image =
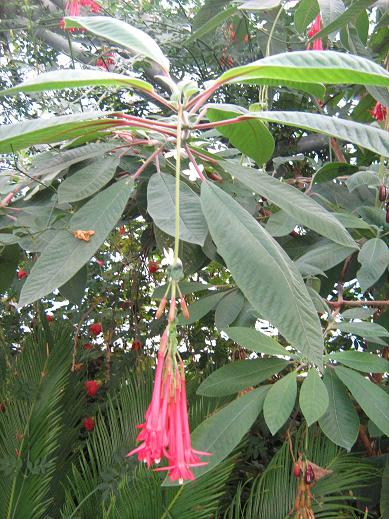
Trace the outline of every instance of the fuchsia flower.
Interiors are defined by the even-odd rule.
[[[85,7],[89,8],[92,13],[100,13],[102,7],[96,1],[92,0],[68,0],[65,5],[65,11],[68,16],[80,16],[80,7]],[[65,28],[65,23],[62,18],[59,23],[60,28],[70,32],[74,32],[78,30],[82,30],[83,29],[69,28]]]
[[[371,112],[372,117],[378,121],[383,121],[386,119],[387,113],[387,109],[385,106],[378,102],[377,101],[374,107],[374,108]]]
[[[151,402],[145,414],[145,422],[137,427],[142,429],[136,440],[143,442],[126,456],[138,455],[138,461],[144,461],[149,468],[154,463],[158,464],[164,456],[168,461],[168,466],[155,469],[157,471],[168,471],[170,480],[174,481],[178,480],[182,484],[184,480],[193,480],[194,476],[190,468],[206,465],[206,462],[201,462],[199,456],[211,454],[192,449],[190,435],[188,418],[184,368],[182,362],[178,366],[174,355],[169,347],[169,324],[162,337],[158,357],[155,380]]]
[[[104,56],[99,57],[96,62],[96,66],[97,66],[102,69],[108,71],[112,69],[116,62],[114,58],[115,54],[111,52],[107,52],[109,53],[104,54]]]
[[[321,18],[320,14],[318,14],[312,23],[309,29],[308,33],[308,37],[311,38],[321,31]],[[317,39],[313,41],[312,48],[314,50],[323,50],[323,44],[321,39]],[[311,49],[311,43],[308,43],[307,47],[307,51]]]

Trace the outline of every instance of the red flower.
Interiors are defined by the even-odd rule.
[[[89,8],[93,13],[98,13],[101,11],[101,7],[98,3],[93,0],[68,0],[65,5],[65,11],[68,16],[80,16],[80,10],[81,6]],[[62,18],[59,23],[59,27],[63,30],[70,31],[68,32],[85,31],[81,28],[65,28],[65,22]]]
[[[105,264],[103,260],[96,259],[96,263],[101,267],[104,267]]]
[[[124,226],[120,226],[119,230],[120,236],[123,236],[125,233],[125,228]]]
[[[99,335],[102,331],[102,327],[101,323],[94,323],[90,325],[89,328],[90,333],[94,335],[95,336]]]
[[[154,273],[158,271],[159,269],[159,263],[154,261],[149,261],[148,264],[148,270],[150,273]]]
[[[246,34],[244,36],[244,43],[247,44],[249,40],[249,36],[250,35]]]
[[[311,25],[308,32],[308,37],[311,38],[321,31],[321,18],[320,14],[318,15],[317,15],[315,19]],[[323,50],[323,46],[322,41],[321,39],[315,39],[312,45],[312,49],[315,50]],[[311,45],[309,42],[306,48],[308,49],[306,50],[311,50]]]
[[[83,349],[87,351],[89,351],[93,349],[93,344],[89,343],[85,343],[83,346]]]
[[[17,276],[19,280],[26,278],[28,276],[27,272],[23,269],[19,269],[17,272]]]
[[[372,117],[378,121],[383,121],[386,119],[387,115],[387,109],[385,106],[378,102],[377,101],[374,108],[371,112]]]
[[[83,420],[82,424],[85,429],[90,432],[91,431],[93,430],[95,426],[95,422],[94,418],[90,417],[87,417]]]
[[[46,319],[48,322],[52,322],[53,320],[54,319],[52,314],[46,314]]]
[[[135,339],[132,344],[132,345],[131,349],[135,351],[139,351],[142,347],[142,346],[141,342],[137,339]]]
[[[145,422],[137,427],[142,429],[136,440],[142,443],[127,455],[138,454],[138,461],[144,461],[149,466],[154,463],[159,463],[164,455],[168,459],[169,466],[156,469],[156,471],[167,470],[172,481],[178,480],[181,484],[184,480],[191,480],[195,478],[190,468],[207,464],[200,461],[199,455],[209,455],[209,454],[192,449],[191,444],[187,411],[187,404],[184,371],[182,362],[177,366],[173,367],[170,352],[166,355],[168,343],[168,329],[167,327],[161,339],[154,385],[152,399],[145,415]]]
[[[111,70],[114,65],[115,65],[116,61],[113,56],[114,56],[114,53],[106,53],[103,57],[99,57],[96,62],[96,66],[103,69],[104,70]]]
[[[93,398],[95,397],[100,387],[100,383],[94,380],[89,380],[84,383],[84,386],[88,396],[92,397]]]

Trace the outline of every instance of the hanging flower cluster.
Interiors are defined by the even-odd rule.
[[[167,471],[171,481],[177,481],[181,484],[186,480],[191,480],[195,479],[191,468],[208,464],[200,460],[200,456],[206,456],[211,454],[193,449],[191,443],[188,416],[184,366],[177,350],[176,322],[176,303],[175,294],[178,284],[173,281],[172,296],[170,306],[168,324],[161,338],[157,361],[155,379],[151,402],[145,414],[145,422],[137,427],[142,430],[136,439],[141,444],[131,451],[128,456],[137,454],[138,460],[146,463],[148,467],[154,464],[159,464],[163,457],[169,463],[164,467],[156,468],[155,471]],[[157,317],[161,316],[167,301],[165,294],[157,313]],[[182,295],[180,301],[184,316],[189,316],[185,301]]]
[[[315,19],[311,25],[308,32],[308,37],[311,38],[321,31],[321,18],[320,14],[318,15],[317,15]],[[308,43],[307,48],[309,51],[312,47],[312,50],[323,50],[323,44],[321,39],[314,39],[313,43],[311,48],[311,43]]]
[[[96,66],[103,70],[111,71],[114,66],[116,62],[115,57],[114,59],[115,54],[112,52],[107,52],[102,56],[98,58],[96,62]]]
[[[385,106],[378,102],[377,101],[374,107],[374,108],[371,112],[372,117],[376,120],[380,122],[385,120],[387,116],[387,109]]]

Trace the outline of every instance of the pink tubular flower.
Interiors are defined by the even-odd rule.
[[[371,112],[372,117],[378,121],[383,121],[386,119],[387,113],[387,109],[385,106],[378,102],[377,101],[374,107],[374,108]]]
[[[318,15],[317,15],[315,19],[311,25],[308,32],[308,37],[311,38],[321,31],[321,18],[320,14]],[[316,39],[313,41],[312,48],[314,50],[323,50],[323,44],[321,39]],[[308,50],[312,49],[311,48],[311,44],[309,42],[306,48]]]
[[[114,53],[110,52],[105,54],[104,55],[104,56],[98,58],[95,65],[104,70],[111,71],[114,66],[116,62],[114,58]]]
[[[201,462],[199,456],[210,454],[192,449],[189,428],[184,370],[182,362],[174,368],[171,353],[168,348],[168,328],[166,328],[161,340],[152,399],[145,415],[145,422],[138,427],[142,429],[136,440],[143,442],[127,455],[138,454],[138,460],[146,462],[148,466],[160,462],[163,456],[168,460],[168,466],[155,469],[157,471],[168,471],[170,480],[174,481],[178,480],[181,484],[185,480],[191,480],[195,479],[190,468],[206,465],[206,462]]]
[[[68,16],[80,16],[80,7],[85,7],[89,8],[92,13],[98,13],[101,11],[101,7],[98,3],[93,0],[67,0],[65,7],[65,11]],[[60,28],[70,32],[74,32],[78,30],[82,31],[84,29],[68,28],[65,27],[65,23],[62,18],[59,23]]]

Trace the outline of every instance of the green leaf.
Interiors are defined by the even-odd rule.
[[[223,22],[229,18],[236,12],[237,8],[236,6],[232,6],[228,8],[217,13],[217,14],[206,20],[204,24],[197,28],[186,41],[185,43],[189,44],[201,38],[212,31],[214,31],[223,24]]]
[[[380,510],[382,519],[389,519],[389,457],[387,457],[382,478],[381,488],[380,505]]]
[[[309,83],[338,84],[353,84],[385,86],[389,86],[389,72],[372,61],[356,56],[340,52],[324,50],[312,52],[300,51],[283,53],[267,57],[252,63],[243,66],[230,69],[220,76],[217,81],[221,83],[226,82],[233,83],[248,82],[252,80],[266,78]]]
[[[320,427],[324,434],[334,443],[350,451],[358,436],[359,426],[359,417],[344,386],[337,377],[333,369],[326,369],[324,374],[323,381],[327,389],[329,397],[329,405],[326,412],[319,420]]]
[[[358,255],[358,260],[361,266],[357,273],[357,278],[363,292],[375,284],[386,270],[389,264],[389,252],[386,244],[381,238],[373,238],[364,243]]]
[[[296,9],[294,16],[294,24],[296,29],[298,33],[303,33],[307,31],[309,25],[313,20],[318,13],[319,15],[319,6],[317,0],[300,0]]]
[[[266,125],[257,120],[249,120],[217,128],[217,131],[227,138],[232,145],[244,154],[253,159],[259,165],[265,164],[271,158],[274,151],[274,140]],[[212,122],[235,118],[238,114],[234,111],[223,110],[213,106],[207,110],[207,117]]]
[[[347,24],[352,21],[360,15],[362,10],[367,8],[374,4],[376,0],[357,0],[352,3],[350,7],[339,16],[330,23],[326,24],[326,26],[318,33],[311,39],[322,38],[336,31]]]
[[[159,173],[151,176],[148,185],[147,191],[148,211],[157,226],[162,230],[171,236],[175,236],[175,178],[171,175],[164,173]],[[192,243],[203,245],[208,233],[208,229],[207,224],[201,209],[200,199],[196,193],[184,182],[180,182],[180,211],[179,234],[180,239]]]
[[[372,151],[380,155],[389,156],[389,137],[388,133],[381,129],[352,121],[324,115],[302,112],[276,112],[264,111],[262,112],[252,112],[251,115],[263,120],[286,125],[316,132],[341,139]]]
[[[258,170],[251,169],[229,161],[223,161],[222,165],[230,174],[252,190],[265,197],[273,203],[277,205],[290,216],[293,220],[314,230],[318,233],[329,238],[333,241],[347,247],[357,247],[355,242],[346,230],[334,216],[311,198],[303,194],[297,189],[272,177],[269,175]]]
[[[303,275],[313,275],[316,273],[320,274],[330,269],[341,262],[353,253],[355,249],[324,240],[321,240],[310,248],[306,253],[299,257],[295,263],[298,268]]]
[[[86,264],[68,281],[61,287],[60,286],[59,291],[66,299],[79,306],[85,293],[87,282],[87,269]]]
[[[238,316],[244,304],[245,299],[241,292],[238,289],[231,292],[224,297],[219,303],[216,308],[215,313],[215,326],[220,330],[221,330],[230,325]]]
[[[345,12],[345,6],[342,0],[318,0],[320,8],[321,16],[326,27],[328,25],[335,20],[341,15]]]
[[[272,435],[275,435],[278,430],[284,425],[292,412],[295,404],[297,393],[297,387],[296,372],[291,372],[276,382],[270,389],[266,396],[264,404],[264,417]]]
[[[89,197],[98,191],[108,183],[114,176],[121,158],[108,156],[91,161],[87,165],[65,179],[58,187],[58,202],[61,203],[78,201]]]
[[[14,234],[2,233],[0,233],[0,244],[3,245],[10,245],[18,243],[18,242],[20,239],[21,238]]]
[[[256,385],[266,380],[276,374],[288,365],[288,361],[277,359],[255,359],[236,361],[227,364],[213,372],[203,381],[197,390],[197,394],[210,397],[217,397],[229,395],[236,393],[248,387]]]
[[[308,427],[318,420],[327,410],[329,403],[329,396],[325,385],[315,369],[310,369],[300,389],[299,401],[301,410],[306,420]]]
[[[324,165],[314,174],[312,182],[314,184],[330,181],[334,179],[339,176],[350,175],[358,170],[357,166],[346,163],[332,162],[334,163],[328,163]]]
[[[61,70],[46,72],[24,82],[16,86],[0,91],[0,96],[11,95],[21,92],[25,93],[64,89],[67,88],[79,88],[89,86],[95,86],[133,88],[152,93],[154,89],[152,85],[140,79],[120,74],[106,72],[94,70],[84,70],[80,69],[74,70],[61,69]]]
[[[239,327],[229,327],[224,330],[228,337],[243,347],[255,352],[271,355],[290,355],[290,353],[278,343],[275,339],[256,330],[251,328]]]
[[[0,290],[2,293],[8,289],[11,285],[13,280],[15,279],[16,271],[21,251],[19,245],[9,245],[2,250],[0,256],[0,269],[1,273],[0,280]]]
[[[364,185],[371,186],[375,186],[380,185],[381,182],[376,172],[371,171],[358,171],[351,175],[345,182],[350,192]]]
[[[26,148],[36,144],[46,143],[61,142],[100,129],[107,129],[116,125],[116,119],[98,119],[106,115],[104,112],[83,112],[85,113],[62,116],[59,116],[48,119],[29,120],[14,124],[4,125],[0,128],[0,153],[12,153],[18,150]]]
[[[208,418],[199,426],[194,430],[191,436],[193,449],[200,450],[209,452],[213,454],[205,460],[209,463],[205,466],[193,469],[196,478],[206,473],[219,463],[237,446],[244,436],[249,430],[262,410],[264,400],[268,387],[260,387],[235,400]]]
[[[353,370],[344,367],[338,366],[335,369],[336,373],[339,378],[351,392],[357,402],[366,414],[379,428],[387,436],[389,436],[389,395],[380,387]]]
[[[253,11],[270,10],[275,8],[280,5],[281,1],[282,0],[245,0],[244,3],[239,6],[239,9],[249,10]]]
[[[207,182],[203,182],[201,188],[201,203],[213,240],[237,284],[251,304],[263,317],[279,328],[280,332],[297,349],[312,362],[322,366],[322,357],[323,341],[320,324],[316,311],[301,277],[292,261],[278,244],[247,211],[219,188]]]
[[[346,319],[365,319],[369,318],[370,319],[372,315],[376,312],[376,308],[372,307],[358,307],[354,308],[350,308],[345,310],[341,313],[341,317],[345,318]]]
[[[284,212],[282,209],[271,215],[266,223],[266,231],[270,233],[274,237],[280,237],[289,235],[295,228],[298,222],[290,217],[288,213]]]
[[[103,155],[113,150],[117,145],[117,143],[112,143],[95,142],[67,150],[51,150],[49,156],[45,155],[44,160],[40,161],[30,169],[29,174],[35,178],[49,175],[52,180],[54,175],[62,171],[79,162]]]
[[[382,337],[389,337],[389,332],[382,326],[376,323],[370,322],[344,322],[340,323],[335,323],[337,329],[343,332],[361,336],[368,339]]]
[[[69,222],[69,230],[61,230],[44,250],[39,258],[35,263],[21,291],[19,306],[24,306],[45,296],[71,279],[95,253],[106,239],[112,229],[119,219],[126,205],[133,188],[133,181],[129,178],[116,183],[99,193],[80,208],[72,217]],[[88,242],[75,238],[71,232],[78,230],[92,230],[96,232]]]
[[[192,324],[200,319],[216,307],[220,300],[226,296],[230,292],[225,291],[221,292],[216,292],[211,295],[206,296],[201,298],[188,306],[189,314],[190,315],[189,320],[185,320],[182,315],[179,315],[178,320],[178,325]]]
[[[327,356],[327,360],[334,360],[359,371],[370,373],[384,373],[389,371],[389,361],[377,355],[368,352],[356,351],[349,350],[351,351],[339,351]]]
[[[141,56],[150,60],[161,66],[165,71],[169,71],[169,61],[155,41],[146,33],[120,20],[115,18],[99,16],[87,17],[80,17],[68,17],[64,18],[66,28],[83,28],[100,37],[113,42],[122,47],[130,50],[137,56]]]
[[[336,218],[341,222],[344,227],[354,229],[367,229],[373,232],[373,230],[371,226],[363,220],[360,218],[350,213],[333,213]]]

